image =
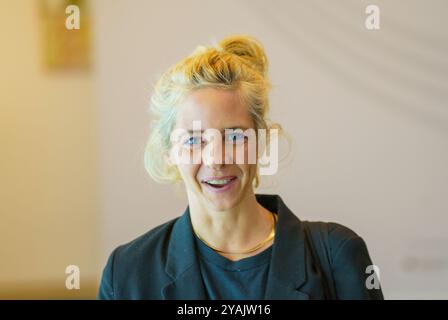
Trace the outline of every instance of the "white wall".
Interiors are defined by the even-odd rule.
[[[448,31],[445,20],[448,5],[446,1],[374,1],[381,8],[381,31],[367,31],[364,26],[365,8],[371,1],[220,1],[112,1],[101,0],[93,3],[96,20],[96,41],[100,103],[100,138],[102,263],[113,248],[182,213],[187,203],[185,197],[174,197],[171,187],[157,185],[147,177],[143,167],[143,151],[149,128],[148,101],[152,83],[162,71],[192,51],[198,44],[208,44],[231,33],[249,33],[264,43],[271,63],[271,78],[276,87],[272,94],[272,118],[282,123],[295,140],[294,151],[289,163],[285,163],[273,180],[265,180],[260,193],[279,193],[298,218],[339,222],[352,228],[366,239],[373,261],[380,267],[383,288],[386,298],[448,298],[448,254],[445,248],[448,238],[446,234],[448,203],[448,112],[446,108],[448,95]]]

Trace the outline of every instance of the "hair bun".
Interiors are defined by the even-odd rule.
[[[261,43],[256,39],[252,36],[248,35],[233,35],[225,38],[218,43],[218,49],[238,56],[242,59],[252,67],[259,71],[262,75],[266,75],[268,68],[268,60],[263,47]]]

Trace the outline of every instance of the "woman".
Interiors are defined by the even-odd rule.
[[[268,61],[261,44],[251,36],[236,35],[224,39],[214,47],[199,47],[190,55],[169,69],[157,83],[151,101],[151,107],[157,118],[152,129],[145,156],[146,169],[156,181],[183,181],[188,199],[188,205],[182,216],[162,224],[129,243],[118,247],[112,252],[103,273],[99,294],[99,299],[383,299],[379,284],[366,285],[379,279],[366,272],[372,263],[365,244],[361,237],[346,227],[335,223],[300,221],[289,209],[278,195],[263,195],[253,193],[259,182],[259,164],[248,160],[251,147],[250,130],[278,130],[282,128],[267,121],[269,82],[267,76]],[[264,150],[260,138],[255,138],[257,157]],[[244,154],[243,161],[236,161],[238,151]],[[203,133],[211,130],[215,135]]]

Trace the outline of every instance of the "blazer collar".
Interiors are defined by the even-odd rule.
[[[302,230],[301,222],[284,203],[279,195],[257,195],[257,199],[259,203],[269,210],[278,214],[278,222],[275,235],[267,286],[266,289],[265,299],[270,300],[278,299],[289,300],[305,300],[309,299],[308,294],[299,290],[306,280],[304,233]]]
[[[277,213],[278,219],[266,289],[265,299],[271,300],[276,299],[309,299],[308,294],[299,290],[306,280],[304,236],[300,221],[283,202],[279,195],[271,195],[257,194],[256,198],[259,203],[269,210]],[[207,299],[202,280],[194,242],[194,238],[188,206],[184,213],[174,224],[167,250],[167,256],[165,271],[173,280],[162,289],[163,299]]]
[[[202,280],[199,264],[197,258],[193,232],[190,218],[189,207],[187,207],[184,213],[174,224],[170,240],[168,246],[166,266],[164,271],[174,280],[162,289],[163,298],[169,300],[181,300],[185,299],[200,300],[205,300],[206,296],[205,289]]]

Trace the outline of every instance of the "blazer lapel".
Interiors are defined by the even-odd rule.
[[[269,195],[257,195],[257,200],[264,206],[272,211],[277,212],[278,218],[278,222],[275,235],[267,286],[266,289],[265,299],[270,300],[282,299],[283,300],[308,300],[310,296],[299,288],[305,283],[306,279],[305,251],[304,238],[300,220],[292,213],[279,196]]]
[[[162,288],[162,295],[164,299],[171,300],[191,299],[192,300],[202,300],[206,299],[205,289],[203,284],[200,270],[196,255],[194,240],[188,206],[183,215],[174,224],[167,251],[167,260],[165,268],[165,272],[172,278],[172,282],[169,283]]]
[[[177,278],[162,289],[162,295],[164,299],[169,300],[206,300],[205,290],[203,286],[200,271],[192,266]]]

